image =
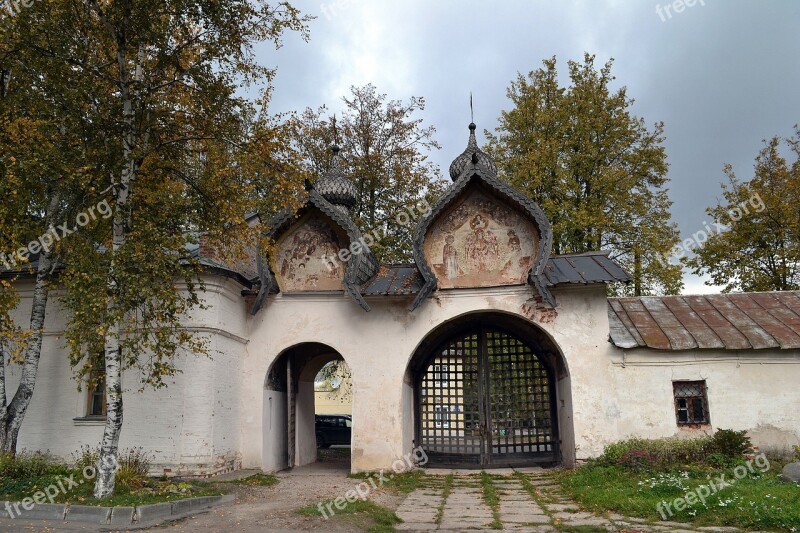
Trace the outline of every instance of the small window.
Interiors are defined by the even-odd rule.
[[[680,381],[682,382],[673,382],[677,424],[681,425],[710,424],[708,409],[708,405],[706,387],[705,381]]]
[[[105,377],[101,377],[90,380],[88,388],[88,395],[87,416],[96,416],[94,417],[106,416],[107,409],[105,389]]]
[[[450,405],[436,405],[434,408],[434,424],[436,428],[450,428]]]
[[[448,387],[448,365],[444,364],[434,364],[434,377],[435,387],[444,388]]]

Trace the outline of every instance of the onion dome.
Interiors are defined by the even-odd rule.
[[[449,169],[449,173],[452,180],[456,181],[463,172],[471,165],[480,169],[494,176],[497,174],[497,168],[491,157],[481,150],[478,146],[475,134],[476,125],[470,122],[469,127],[470,132],[468,145],[465,151],[452,162]]]
[[[353,182],[345,176],[340,155],[339,156],[340,148],[335,145],[332,148],[333,157],[330,168],[327,173],[316,182],[314,189],[326,200],[335,206],[342,208],[346,210],[354,206],[357,200],[358,194],[357,188]]]

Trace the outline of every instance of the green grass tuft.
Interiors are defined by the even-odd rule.
[[[500,499],[496,488],[493,483],[491,475],[484,471],[485,472],[481,472],[481,485],[483,492],[483,498],[487,505],[492,509],[493,517],[493,521],[490,526],[493,529],[503,529],[502,523],[500,520],[499,511]]]
[[[241,479],[226,481],[219,481],[219,483],[229,483],[242,485],[255,486],[269,487],[279,484],[279,479],[275,476],[270,474],[258,473]]]
[[[370,533],[391,533],[395,531],[395,525],[403,522],[394,512],[370,501],[357,500],[346,505],[343,509],[337,509],[335,505],[330,506],[334,513],[333,517],[329,516],[329,519],[336,519],[345,520],[357,527]],[[305,516],[320,517],[324,516],[317,505],[310,505],[296,510],[296,513]],[[328,502],[323,502],[323,508],[327,509]]]
[[[437,511],[435,522],[437,526],[441,524],[447,499],[451,494],[454,482],[454,474],[448,474],[444,480],[442,499]]]

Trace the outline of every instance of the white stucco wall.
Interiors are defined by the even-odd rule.
[[[140,447],[154,458],[154,471],[212,473],[231,469],[240,466],[241,430],[238,382],[240,377],[239,362],[243,359],[247,341],[242,336],[247,314],[239,284],[220,276],[209,276],[206,280],[205,302],[210,306],[207,310],[199,310],[186,322],[188,327],[209,340],[210,358],[184,354],[176,356],[175,363],[180,373],[166,380],[168,387],[157,390],[147,389],[141,392],[138,372],[128,370],[123,377],[124,422],[120,442],[121,448]],[[18,449],[47,450],[68,460],[83,445],[95,446],[101,441],[103,421],[74,420],[86,416],[87,396],[85,390],[79,391],[68,360],[63,338],[67,315],[58,304],[59,291],[53,291],[49,300],[41,358],[34,394],[20,433]],[[23,280],[18,284],[23,300],[14,317],[24,327],[29,319],[32,284]],[[8,366],[8,396],[14,395],[19,378],[20,367]]]
[[[603,421],[616,427],[617,439],[644,434],[649,437],[691,436],[699,432],[711,433],[719,429],[747,430],[754,443],[764,451],[779,453],[790,452],[791,446],[800,444],[800,402],[800,354],[796,351],[761,350],[744,352],[711,350],[665,353],[653,350],[638,349],[634,350],[613,350],[610,356],[613,382],[616,389],[617,403],[602,413]],[[710,420],[710,426],[696,429],[678,428],[676,424],[672,381],[693,381],[706,380]],[[596,452],[598,448],[589,448],[590,453]]]
[[[559,305],[556,317],[549,324],[537,322],[549,314],[537,311],[532,286],[441,291],[412,314],[407,311],[408,299],[370,299],[372,310],[367,314],[344,295],[279,295],[269,299],[264,310],[252,320],[247,360],[243,364],[243,406],[251,406],[242,414],[248,421],[259,418],[252,408],[263,404],[263,382],[271,365],[284,350],[305,342],[315,342],[325,344],[336,350],[351,367],[353,382],[353,469],[357,471],[384,468],[410,451],[413,437],[413,393],[408,385],[403,385],[409,361],[417,347],[434,328],[457,317],[476,312],[503,312],[530,319],[549,334],[564,353],[573,381],[610,379],[610,367],[603,357],[608,334],[599,337],[586,332],[608,331],[604,287],[566,289],[558,291]],[[261,466],[262,432],[258,426],[248,426],[251,431],[244,438],[243,459],[246,466]],[[600,408],[602,402],[593,389],[585,387],[573,394],[572,402],[590,412]]]
[[[267,372],[282,352],[301,343],[322,343],[337,351],[350,366],[353,383],[353,430],[352,469],[358,471],[386,468],[413,448],[414,393],[407,369],[416,348],[437,326],[474,312],[502,312],[522,318],[543,331],[560,348],[570,375],[560,381],[558,409],[562,426],[572,424],[574,432],[561,430],[563,460],[584,459],[601,453],[604,445],[630,436],[659,437],[690,433],[676,427],[671,381],[706,379],[712,428],[748,429],[761,449],[782,450],[800,442],[800,351],[726,351],[655,352],[651,350],[620,350],[609,343],[605,288],[573,286],[553,289],[559,304],[555,314],[537,308],[532,286],[440,291],[411,314],[407,298],[371,298],[368,314],[342,293],[271,296],[256,317],[250,316],[238,282],[217,275],[206,278],[206,310],[198,310],[187,322],[187,327],[210,338],[211,358],[180,356],[175,362],[182,371],[163,390],[139,392],[135,374],[125,375],[125,418],[121,442],[122,447],[141,446],[155,457],[157,464],[175,471],[212,473],[242,466],[273,471],[284,467],[287,454],[286,432],[288,407],[286,393],[266,390]],[[102,424],[72,420],[85,414],[86,394],[77,390],[62,342],[66,315],[58,309],[55,293],[49,307],[40,372],[33,400],[20,435],[20,448],[48,450],[67,458],[83,444],[95,445],[101,440]],[[295,444],[296,460],[304,462],[314,457],[313,426],[299,420]],[[31,283],[20,283],[25,300],[16,315],[22,325],[29,317]],[[14,392],[18,368],[10,369],[10,391]],[[300,402],[313,400],[313,389],[301,391]],[[302,386],[314,383],[309,369]]]

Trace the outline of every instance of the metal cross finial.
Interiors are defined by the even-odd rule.
[[[338,145],[337,120],[335,114],[334,113],[332,120],[333,137],[333,143],[334,145]]]
[[[471,122],[474,123],[474,116],[473,97],[472,92],[470,92],[470,104],[471,118]]]

